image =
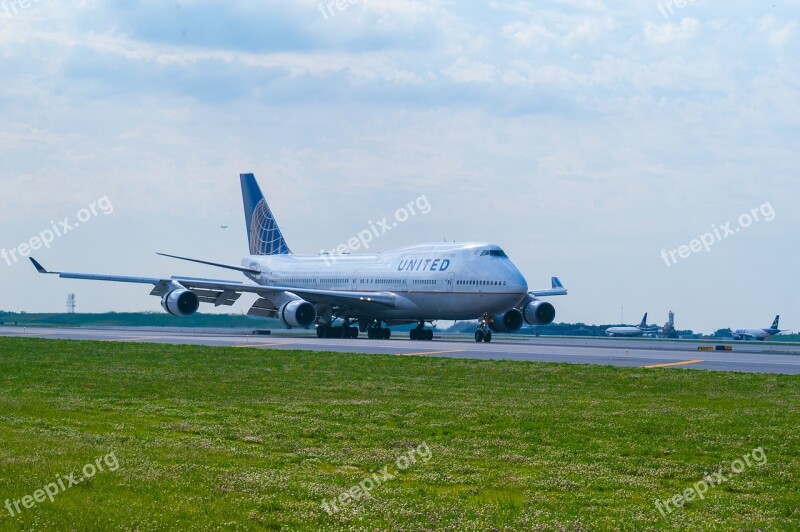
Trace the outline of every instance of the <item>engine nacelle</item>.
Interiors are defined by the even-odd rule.
[[[162,307],[169,313],[176,316],[189,316],[195,314],[199,308],[200,303],[197,294],[187,289],[178,289],[163,295],[161,303]]]
[[[502,314],[496,315],[491,317],[488,324],[490,329],[495,332],[502,333],[512,333],[517,331],[523,326],[523,315],[521,311],[517,309],[513,309]]]
[[[315,322],[317,315],[315,307],[309,302],[301,300],[296,300],[285,304],[279,309],[278,315],[282,322],[289,327],[299,327],[303,328],[311,326]]]
[[[538,300],[533,300],[525,305],[523,308],[523,313],[525,321],[531,325],[548,325],[554,321],[556,314],[554,306],[550,303]]]

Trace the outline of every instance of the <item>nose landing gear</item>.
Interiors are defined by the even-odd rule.
[[[483,342],[487,343],[491,342],[492,338],[492,333],[488,327],[489,315],[485,313],[484,314],[480,321],[479,328],[475,332],[474,338],[477,343]]]

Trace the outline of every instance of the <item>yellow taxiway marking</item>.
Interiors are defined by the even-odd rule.
[[[290,345],[295,342],[277,342],[275,343],[258,343],[248,344],[234,345],[231,347],[238,348],[262,347]]]
[[[464,352],[464,350],[445,350],[441,351],[428,351],[424,352],[406,353],[399,353],[400,356],[422,356],[429,355],[442,354],[455,353]]]
[[[669,363],[659,364],[644,366],[643,367],[648,369],[655,368],[669,367],[700,363],[704,360],[694,359],[693,360],[689,360],[677,362]]]

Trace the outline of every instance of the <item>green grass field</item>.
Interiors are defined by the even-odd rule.
[[[319,354],[309,352],[9,339],[0,339],[0,504],[33,495],[39,489],[113,452],[119,465],[14,515],[0,507],[0,526],[3,530],[344,529],[425,530],[800,529],[800,378],[787,376],[379,356]],[[663,517],[653,504],[681,492],[722,467],[730,480]],[[372,490],[372,497],[347,501],[331,516],[321,506],[387,466],[398,475]],[[731,463],[760,446],[768,460],[732,476]],[[431,454],[400,472],[396,459],[425,443]]]

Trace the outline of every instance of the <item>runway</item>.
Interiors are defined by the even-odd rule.
[[[608,365],[665,369],[675,368],[766,373],[800,374],[800,345],[756,342],[729,342],[725,343],[644,339],[573,338],[513,336],[499,336],[490,344],[477,344],[468,335],[442,335],[429,342],[409,341],[405,335],[390,340],[346,339],[318,339],[307,331],[276,331],[270,336],[253,335],[251,331],[195,330],[145,328],[30,328],[2,326],[0,330],[0,337],[15,337],[186,345],[223,346],[241,348],[316,351],[473,359]],[[729,344],[733,351],[700,351],[698,346],[714,347]]]

